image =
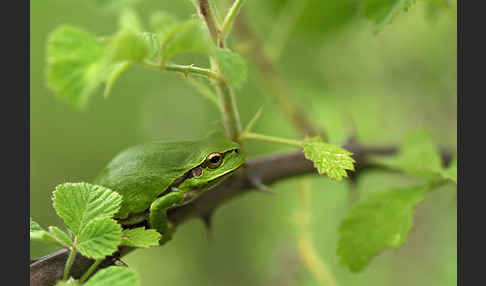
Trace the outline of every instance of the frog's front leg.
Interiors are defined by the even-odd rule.
[[[167,219],[167,212],[170,208],[177,207],[182,201],[184,197],[184,193],[178,191],[174,191],[170,193],[159,198],[152,203],[150,208],[149,221],[150,228],[157,230],[162,236],[162,237],[159,243],[161,245],[170,240],[171,240],[174,229],[170,222]]]

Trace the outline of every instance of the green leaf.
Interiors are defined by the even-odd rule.
[[[417,205],[424,200],[424,194],[428,188],[425,186],[415,186],[407,188],[389,190],[371,195],[369,198],[356,204],[342,222],[339,228],[339,239],[337,249],[337,254],[340,258],[340,262],[354,272],[362,271],[368,264],[370,260],[386,248],[398,248],[403,244],[411,229],[413,224],[414,211]]]
[[[73,245],[73,242],[70,236],[63,231],[55,226],[49,226],[49,230],[54,236],[58,242],[62,244],[66,247],[69,247]]]
[[[443,177],[452,181],[457,184],[457,154],[452,160],[447,168],[443,169],[441,172],[442,177]]]
[[[161,235],[160,233],[153,229],[145,229],[144,227],[134,228],[135,229],[124,230],[122,234],[122,241],[121,245],[124,245],[134,247],[147,248],[151,246],[158,246]]]
[[[96,218],[101,217],[111,217],[119,210],[122,199],[120,195],[104,187],[87,183],[66,183],[57,186],[53,194],[54,207],[59,215],[76,236],[77,236],[86,224]]]
[[[99,270],[96,274],[85,283],[84,286],[111,286],[115,285],[120,286],[136,286],[140,285],[140,283],[135,272],[131,269],[126,267],[115,266],[111,266],[104,269]]]
[[[233,52],[218,48],[217,48],[213,54],[217,63],[221,73],[228,83],[238,88],[242,86],[245,81],[247,77],[247,66],[245,60],[239,55]]]
[[[85,106],[89,98],[102,81],[104,72],[106,67],[104,61],[106,54],[106,46],[103,42],[84,30],[66,25],[58,28],[51,33],[47,41],[47,64],[46,71],[47,85],[58,97],[76,107],[81,108]]]
[[[362,15],[367,19],[372,21],[377,25],[377,29],[381,29],[384,25],[389,23],[402,11],[407,11],[416,0],[364,0],[360,2],[360,7]]]
[[[185,53],[197,53],[210,55],[214,50],[214,45],[203,25],[199,19],[196,19],[184,22],[172,28],[168,33],[166,37],[162,39],[162,48],[161,52],[162,60],[165,61],[176,54]]]
[[[30,218],[30,240],[39,241],[49,243],[59,244],[59,243],[52,234],[42,228],[37,222],[33,221],[31,217]]]
[[[354,165],[355,161],[351,158],[352,153],[336,145],[324,143],[321,138],[318,137],[314,138],[307,138],[302,145],[306,158],[313,161],[314,165],[318,170],[319,174],[327,174],[332,179],[340,180],[344,177],[348,177],[346,170],[354,171]]]
[[[399,154],[395,156],[378,157],[370,158],[375,162],[384,166],[401,171],[427,179],[434,179],[438,177],[442,170],[441,156],[438,148],[428,133],[422,130],[418,130],[406,136]]]
[[[141,33],[134,32],[133,30],[120,30],[114,38],[111,43],[110,48],[110,60],[114,62],[121,62],[125,61],[140,62],[151,52],[147,42]]]
[[[173,15],[165,11],[158,11],[153,13],[150,17],[150,24],[153,31],[157,34],[160,39],[165,39],[165,38],[173,28],[179,24],[179,20]]]
[[[144,29],[140,19],[138,15],[134,9],[130,7],[125,7],[121,10],[120,14],[119,23],[119,27],[123,30],[131,30],[135,32],[142,32]]]
[[[88,258],[101,259],[108,255],[110,255],[116,251],[118,246],[121,242],[122,227],[114,220],[107,217],[98,217],[89,221],[83,229],[77,238],[77,248],[82,255],[88,257]]]
[[[112,66],[112,69],[108,76],[106,83],[104,92],[104,96],[105,98],[109,96],[110,94],[114,84],[121,74],[127,70],[127,69],[133,65],[134,64],[128,61],[124,61],[126,62],[121,62]]]

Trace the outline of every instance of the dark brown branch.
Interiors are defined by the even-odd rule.
[[[168,215],[171,221],[178,225],[191,218],[198,218],[205,217],[227,201],[254,190],[253,178],[267,185],[286,179],[307,174],[317,174],[311,161],[307,160],[301,151],[291,153],[265,156],[249,160],[245,167],[239,170],[234,175],[212,190],[207,192],[191,204],[170,211]],[[47,285],[54,285],[55,281],[61,278],[69,250],[63,249],[37,260],[30,265],[30,285],[34,286]],[[368,147],[360,145],[351,140],[344,148],[354,153],[353,157],[356,161],[356,172],[352,173],[356,175],[364,170],[379,167],[368,162],[367,159],[369,155],[391,155],[396,153],[398,149],[392,146],[384,147]],[[78,277],[90,267],[92,260],[77,255],[72,268],[73,277]],[[113,257],[106,259],[102,265],[104,267],[116,264],[117,257],[122,257],[132,249],[124,248]],[[442,156],[445,163],[449,162],[452,156],[451,152],[443,152]]]
[[[211,6],[208,0],[197,0],[197,5],[198,5],[197,9],[200,16],[204,21],[208,29],[209,33],[215,44],[217,44],[218,40],[218,32],[219,34],[218,28],[215,21],[214,16],[212,12]]]

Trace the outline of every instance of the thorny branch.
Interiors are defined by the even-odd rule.
[[[255,181],[268,185],[287,179],[306,174],[317,174],[311,161],[307,160],[302,152],[291,153],[265,156],[249,160],[245,167],[239,170],[231,177],[190,204],[173,210],[169,212],[169,219],[177,225],[181,224],[191,218],[209,218],[216,208],[228,201],[255,190]],[[63,249],[37,260],[30,264],[30,286],[54,285],[56,281],[62,278],[65,263],[69,253],[69,249]],[[353,141],[351,141],[343,147],[354,153],[353,157],[356,161],[356,170],[355,175],[364,171],[379,167],[367,161],[370,155],[394,155],[398,150],[395,146],[377,147],[371,147],[363,146]],[[89,267],[94,261],[77,254],[72,267],[72,273],[75,278],[79,278]],[[131,249],[122,248],[114,256],[105,259],[100,268],[121,263],[117,258],[126,255]],[[443,151],[442,156],[445,165],[451,160],[452,154]]]
[[[311,161],[307,160],[302,152],[297,151],[292,153],[265,156],[251,160],[231,177],[210,191],[205,193],[191,204],[171,210],[168,214],[170,220],[176,225],[180,224],[191,218],[201,218],[209,226],[211,217],[217,207],[221,206],[227,201],[257,189],[265,191],[267,186],[279,181],[307,174],[317,174]],[[326,133],[320,128],[316,128],[297,105],[292,101],[283,83],[279,78],[272,62],[266,54],[260,42],[254,41],[255,52],[250,54],[264,76],[266,83],[272,90],[280,107],[296,128],[304,135],[319,135],[326,140]],[[31,260],[30,267],[30,286],[53,285],[62,278],[65,265],[70,253],[69,249],[62,249],[51,254],[38,259]],[[357,176],[366,170],[383,167],[375,165],[367,160],[369,155],[394,155],[399,149],[394,146],[375,147],[364,146],[352,139],[343,147],[352,152],[356,163],[356,171],[350,174],[350,179],[355,180]],[[207,0],[196,0],[198,13],[205,22],[212,39],[223,49],[225,34],[223,32],[223,41],[219,40],[220,32],[212,14],[210,4]],[[94,260],[83,257],[78,253],[75,258],[71,270],[71,275],[78,279],[90,267]],[[119,259],[135,249],[123,246],[112,256],[108,257],[100,264],[99,269],[114,265],[127,266]],[[247,40],[255,39],[254,34],[243,20],[237,20],[236,24],[239,36]],[[176,69],[208,75],[212,75],[211,71],[182,66],[172,66]],[[232,137],[238,137],[236,133],[240,132],[239,119],[234,117]],[[452,157],[451,152],[442,152],[442,158],[445,165],[449,163]],[[226,101],[232,105],[230,109],[237,109],[231,101]],[[237,9],[240,4],[245,1],[237,1]],[[220,81],[224,88],[225,82]],[[222,94],[231,95],[227,92]]]

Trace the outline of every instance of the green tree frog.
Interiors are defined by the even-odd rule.
[[[239,144],[228,139],[219,133],[213,133],[200,140],[180,142],[153,142],[132,147],[120,153],[104,168],[94,183],[108,188],[119,193],[123,198],[120,210],[114,217],[123,225],[128,226],[138,224],[148,221],[148,225],[162,234],[160,245],[171,239],[174,229],[167,219],[167,211],[172,208],[182,206],[189,203],[208,190],[220,183],[245,163],[245,155],[242,151]]]

